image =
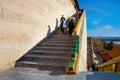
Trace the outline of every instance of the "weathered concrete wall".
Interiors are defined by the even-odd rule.
[[[78,72],[87,71],[87,38],[86,25],[86,12],[85,15],[83,18],[84,18],[83,21],[83,33],[81,39],[81,46],[79,59],[79,63]],[[81,28],[82,28],[82,27],[81,26]]]
[[[14,65],[15,61],[28,51],[30,49],[47,35],[48,25],[50,25],[51,31],[52,32],[58,24],[59,22],[59,20],[62,14],[64,14],[66,18],[67,18],[75,13],[75,10],[73,5],[71,2],[71,0],[0,0],[0,71],[3,71],[10,68],[14,67]]]

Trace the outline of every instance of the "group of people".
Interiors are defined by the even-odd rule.
[[[64,16],[63,14],[60,20],[60,29],[63,33],[63,34],[67,32],[67,27],[68,29],[69,35],[71,36],[73,31],[75,27],[75,18],[73,17],[70,18],[68,22],[68,26],[66,23],[66,21]]]

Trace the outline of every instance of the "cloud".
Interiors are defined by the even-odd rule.
[[[104,27],[103,25],[103,30],[112,30],[113,28],[113,26],[109,25],[105,25]]]
[[[98,24],[98,22],[99,21],[95,20],[93,21],[92,22],[93,27],[94,26]]]
[[[94,12],[100,13],[100,14],[108,16],[110,14],[106,12],[101,9],[93,7],[88,7],[90,6],[86,7],[86,9]]]
[[[88,36],[112,36],[114,31],[114,27],[111,25],[104,25],[104,26],[97,28],[94,30],[92,30],[88,32]]]

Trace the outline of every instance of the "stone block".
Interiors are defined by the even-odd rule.
[[[0,19],[2,19],[2,15],[3,11],[1,7],[0,8]]]

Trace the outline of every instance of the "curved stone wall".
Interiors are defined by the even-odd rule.
[[[51,32],[55,29],[55,27],[59,25],[59,20],[62,14],[67,18],[75,13],[75,9],[73,4],[72,4],[71,0],[0,0],[0,71],[3,71],[8,69],[14,67],[14,65],[15,61],[23,55],[29,50],[36,44],[44,38],[47,34],[49,24]]]

